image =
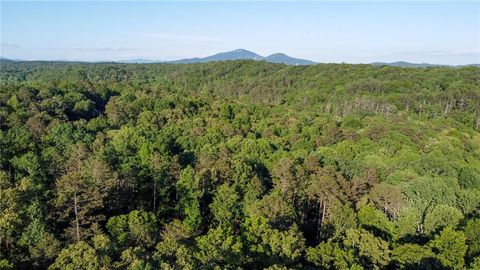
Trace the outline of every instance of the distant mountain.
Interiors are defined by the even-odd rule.
[[[275,53],[264,58],[265,61],[275,63],[281,63],[289,65],[309,65],[316,64],[315,62],[308,60],[296,58],[294,58],[282,53]]]
[[[0,60],[3,61],[7,62],[9,61],[12,62],[21,61],[23,60],[17,59],[13,59],[2,57],[0,57]]]
[[[445,67],[450,65],[441,65],[425,63],[412,63],[403,61],[399,61],[397,62],[393,62],[389,63],[385,62],[376,62],[370,63],[370,65],[379,66],[387,66],[404,67],[413,68],[432,67]]]
[[[145,59],[129,59],[127,60],[120,60],[115,62],[124,63],[133,63],[140,64],[157,63],[161,63],[166,61],[161,61]]]
[[[109,63],[106,61],[84,61],[76,60],[64,59],[46,60],[38,59],[28,60],[15,58],[10,58],[0,57],[0,62],[8,63],[11,62],[17,62],[21,63],[28,62],[40,62],[59,63],[73,63],[71,64],[80,63]],[[108,61],[112,63],[114,61]]]
[[[191,58],[183,59],[172,61],[169,62],[171,63],[200,63],[216,61],[240,60],[261,60],[264,58],[263,57],[253,52],[246,50],[242,49],[238,49],[232,51],[219,53],[209,56],[202,58]]]
[[[458,65],[454,67],[480,67],[480,64],[469,64],[465,65]]]
[[[143,58],[112,61],[117,63],[136,64],[170,63],[179,64],[202,63],[217,61],[242,60],[247,60],[264,61],[273,63],[277,63],[289,65],[308,65],[319,64],[309,60],[291,57],[282,53],[277,53],[264,57],[253,52],[243,49],[238,49],[228,52],[224,52],[201,58],[191,58],[169,61],[142,59]],[[454,65],[444,65],[424,63],[412,63],[404,61],[398,61],[396,62],[375,62],[369,63],[369,65],[378,66],[390,66],[406,68],[444,67],[458,68],[467,67],[480,67],[480,64]],[[0,56],[0,62],[29,62],[36,61],[59,62],[82,63],[80,62],[91,63],[106,63],[111,61],[86,61],[64,60],[27,60],[6,58]]]
[[[239,49],[231,51],[220,53],[202,58],[191,58],[178,60],[174,61],[170,61],[170,63],[179,63],[183,64],[192,63],[202,63],[216,61],[242,60],[248,60],[265,61],[275,63],[280,63],[290,65],[308,65],[315,64],[315,62],[307,60],[294,58],[281,53],[277,53],[266,57],[264,57],[253,52],[243,49]]]
[[[370,65],[377,66],[390,66],[408,68],[417,68],[438,67],[451,67],[455,68],[468,67],[472,66],[475,67],[480,67],[480,64],[476,64],[458,65],[442,65],[438,64],[420,63],[412,63],[403,61],[399,61],[397,62],[393,62],[389,63],[385,62],[376,62],[370,63]]]

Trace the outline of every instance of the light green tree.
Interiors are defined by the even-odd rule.
[[[54,263],[48,268],[51,270],[104,270],[111,269],[110,259],[107,257],[102,257],[98,255],[93,247],[92,247],[84,241],[80,241],[62,250],[59,255],[56,259]]]
[[[466,237],[464,233],[459,231],[456,231],[450,227],[445,227],[429,244],[433,251],[444,267],[455,269],[463,269],[464,265],[464,258],[467,252]]]
[[[179,202],[178,206],[183,214],[184,218],[183,222],[187,227],[192,232],[197,230],[201,224],[202,220],[200,209],[200,199],[203,194],[201,184],[199,179],[196,175],[192,167],[188,166],[188,167],[182,170],[178,181],[176,186],[179,198]]]
[[[380,238],[376,237],[371,233],[365,230],[361,229],[359,230],[351,229],[347,231],[345,237],[343,241],[343,245],[348,249],[352,250],[362,266],[372,269],[381,269],[388,265],[390,261],[390,255],[389,244],[385,241]]]
[[[447,226],[455,227],[460,221],[463,217],[462,212],[458,209],[452,206],[446,205],[437,205],[430,211],[429,211],[425,217],[424,222],[425,233],[432,234],[443,228]]]
[[[434,259],[435,255],[432,251],[428,246],[423,246],[415,244],[404,244],[394,248],[392,252],[392,260],[396,267],[410,269],[428,269],[429,265],[429,260]]]

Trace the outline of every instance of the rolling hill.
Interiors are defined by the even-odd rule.
[[[190,58],[172,61],[169,63],[179,63],[183,64],[194,63],[202,63],[216,61],[244,60],[248,60],[265,61],[274,63],[278,63],[290,65],[308,65],[315,64],[315,62],[308,60],[291,57],[287,55],[282,53],[278,53],[274,54],[264,57],[260,55],[250,51],[243,49],[237,49],[232,51],[224,52],[216,54],[202,58]]]

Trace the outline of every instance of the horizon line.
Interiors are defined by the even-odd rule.
[[[144,58],[130,58],[115,60],[110,59],[96,60],[63,59],[39,59],[37,58],[23,59],[11,57],[0,56],[0,60],[6,60],[16,62],[63,62],[68,63],[68,62],[91,63],[107,63],[130,64],[201,64],[215,62],[240,61],[256,61],[260,62],[262,61],[274,64],[283,64],[270,62],[264,59],[257,60],[251,59],[218,60],[194,63],[179,63],[175,61],[190,59],[201,59],[205,57],[201,57],[184,58],[173,60],[164,60]],[[480,65],[480,62],[476,63],[474,62],[467,64],[442,64],[423,62],[412,62],[404,60],[388,61],[358,62],[348,62],[344,61],[340,62],[319,62],[307,59],[301,59],[304,60],[311,61],[313,64],[304,64],[304,66],[322,64],[336,64],[369,65],[376,64],[380,65],[384,64],[387,65],[404,63],[414,65],[422,65],[454,67],[463,66],[476,66]],[[149,61],[144,63],[140,62],[132,62],[136,60]]]

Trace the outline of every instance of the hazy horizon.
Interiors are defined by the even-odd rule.
[[[322,63],[360,63],[405,61],[415,63],[459,65],[480,63],[480,2],[304,2],[300,3],[282,2],[104,2],[10,2],[1,1],[1,56],[6,58],[28,60],[111,61],[142,59],[167,61],[185,58],[202,57],[241,48],[266,56],[277,52]]]

